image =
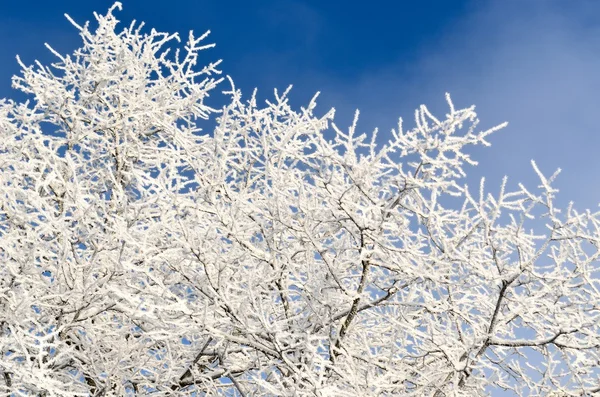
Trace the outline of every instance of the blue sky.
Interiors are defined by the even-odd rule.
[[[439,112],[445,112],[443,92],[451,92],[456,106],[477,105],[483,129],[508,120],[510,126],[491,138],[492,148],[475,149],[475,159],[480,161],[480,167],[469,170],[471,186],[485,175],[492,191],[498,191],[502,175],[508,175],[511,186],[524,181],[528,187],[538,184],[529,162],[533,158],[548,176],[559,166],[564,170],[557,182],[560,204],[574,199],[579,208],[596,208],[600,200],[599,124],[595,121],[600,103],[600,3],[592,0],[441,0],[333,1],[149,0],[123,0],[124,10],[118,14],[125,23],[134,18],[160,31],[179,32],[184,36],[190,28],[199,33],[209,29],[218,47],[205,53],[208,60],[223,59],[222,69],[248,94],[256,86],[266,99],[275,87],[282,89],[293,83],[292,100],[298,105],[306,104],[315,91],[321,91],[320,109],[324,112],[333,105],[338,111],[337,125],[348,126],[355,108],[362,110],[358,129],[369,131],[377,125],[384,134],[395,126],[399,115],[411,126],[413,109],[423,102]],[[70,51],[80,43],[76,32],[63,16],[66,11],[79,23],[93,18],[92,11],[105,12],[113,0],[0,1],[0,97],[16,97],[10,86],[10,76],[18,72],[15,55],[19,53],[26,64],[38,59],[46,63],[52,59],[42,44],[46,41],[62,52]]]
[[[497,193],[502,176],[508,175],[511,187],[522,181],[529,187],[538,183],[529,161],[533,158],[548,176],[559,166],[563,171],[557,182],[560,204],[575,200],[578,208],[596,208],[600,200],[600,124],[597,120],[600,106],[600,2],[592,0],[383,0],[370,2],[349,0],[258,0],[122,0],[124,8],[117,15],[127,23],[135,18],[160,31],[179,32],[184,36],[191,29],[198,33],[210,29],[217,47],[205,53],[207,60],[223,59],[222,67],[248,95],[255,86],[266,99],[275,87],[282,89],[293,83],[292,100],[299,106],[307,103],[316,91],[321,91],[320,110],[336,107],[340,126],[349,125],[355,108],[361,109],[360,130],[369,131],[378,125],[384,136],[402,115],[410,127],[414,108],[423,102],[437,112],[445,112],[444,92],[450,92],[457,107],[477,105],[484,129],[509,120],[509,127],[491,137],[492,147],[473,150],[480,167],[469,170],[469,182],[474,188],[481,176],[487,176],[489,189]],[[77,32],[62,15],[67,11],[78,23],[93,18],[92,11],[105,12],[114,0],[0,0],[0,97],[17,97],[10,87],[10,76],[19,72],[14,56],[19,53],[26,64],[38,59],[46,63],[53,59],[42,43],[47,42],[61,52],[68,52],[80,45]]]

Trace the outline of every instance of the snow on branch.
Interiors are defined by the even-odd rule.
[[[212,108],[210,95],[221,81],[217,64],[203,61],[206,35],[191,34],[181,49],[178,35],[146,30],[135,22],[121,30],[114,13],[122,7],[117,3],[104,15],[96,14],[95,29],[69,19],[81,36],[82,46],[67,56],[46,45],[57,58],[52,65],[24,65],[12,84],[32,99],[24,103],[0,101],[0,396],[206,395],[279,396],[478,396],[506,389],[518,395],[586,395],[599,391],[600,329],[600,215],[596,212],[556,208],[554,177],[547,177],[531,162],[541,182],[538,190],[512,189],[506,177],[496,194],[482,181],[474,193],[464,182],[469,167],[477,164],[469,152],[474,145],[489,145],[488,137],[506,124],[482,131],[474,107],[456,108],[447,94],[449,112],[442,118],[422,106],[415,111],[415,128],[405,129],[402,120],[391,134],[361,134],[357,114],[349,130],[334,124],[334,110],[315,116],[316,98],[297,111],[288,102],[289,89],[260,105],[255,93],[246,99],[230,77],[225,107]]]

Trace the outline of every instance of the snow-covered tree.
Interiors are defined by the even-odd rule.
[[[488,145],[486,137],[500,127],[481,132],[473,107],[456,110],[448,96],[449,112],[438,119],[423,106],[415,112],[416,128],[403,130],[401,122],[385,144],[374,134],[356,134],[356,122],[346,131],[333,125],[333,111],[315,116],[315,100],[297,111],[288,106],[287,91],[262,106],[254,95],[245,100],[231,81],[225,81],[227,105],[217,110],[206,105],[207,97],[221,81],[216,62],[199,68],[204,36],[190,34],[184,49],[168,52],[179,36],[144,30],[139,24],[117,29],[116,4],[104,15],[96,15],[95,31],[71,20],[84,42],[72,55],[62,55],[48,46],[58,60],[50,66],[25,66],[12,85],[31,97],[31,102],[0,101],[0,394],[4,396],[218,396],[476,396],[508,390],[517,395],[589,395],[600,390],[600,214],[554,206],[555,188],[533,163],[541,183],[537,190],[509,189],[506,182],[494,193],[465,186],[465,166],[476,165],[467,152],[471,145]]]

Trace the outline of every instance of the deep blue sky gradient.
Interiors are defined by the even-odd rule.
[[[293,83],[292,103],[304,106],[316,91],[322,91],[319,103],[322,113],[332,106],[337,109],[337,125],[349,126],[355,108],[361,109],[360,131],[368,131],[378,125],[383,135],[395,126],[399,116],[404,116],[406,126],[412,126],[413,109],[424,102],[440,115],[445,114],[444,92],[451,92],[457,108],[476,104],[484,129],[508,120],[509,127],[493,136],[491,148],[478,148],[472,152],[481,165],[469,171],[468,181],[475,193],[480,176],[487,176],[489,191],[498,192],[502,176],[509,175],[509,187],[521,181],[532,190],[539,183],[529,163],[533,158],[548,176],[559,166],[564,169],[556,184],[561,190],[558,202],[563,205],[574,199],[578,208],[597,208],[600,198],[600,0],[395,0],[365,1],[317,0],[313,1],[285,0],[244,1],[240,0],[123,0],[123,11],[116,14],[126,24],[135,18],[160,31],[179,32],[184,39],[191,28],[198,34],[211,29],[210,40],[218,45],[205,53],[207,60],[223,59],[222,69],[249,95],[254,87],[259,87],[261,99],[270,97],[273,88],[283,89]],[[36,59],[46,63],[53,59],[42,43],[47,42],[61,52],[70,52],[80,44],[77,32],[62,15],[66,12],[80,23],[93,18],[92,11],[103,13],[112,5],[113,0],[36,0],[22,1],[0,0],[0,97],[20,98],[10,87],[10,76],[18,72],[16,53],[29,65]]]
[[[182,0],[160,1],[125,0],[118,16],[126,24],[135,18],[160,31],[179,32],[183,38],[191,28],[197,33],[212,30],[210,40],[218,45],[205,53],[207,60],[223,59],[222,70],[233,77],[237,86],[249,94],[254,87],[259,87],[261,99],[270,97],[273,88],[283,89],[293,83],[292,103],[303,106],[316,91],[321,91],[320,111],[336,106],[339,126],[349,125],[355,108],[362,110],[359,130],[368,132],[377,125],[384,134],[396,125],[398,116],[404,116],[406,126],[412,126],[413,109],[423,102],[442,115],[446,111],[443,94],[450,91],[457,107],[477,104],[484,129],[506,120],[511,125],[491,138],[493,146],[473,151],[481,166],[471,170],[470,185],[476,185],[480,176],[488,176],[490,190],[497,192],[502,175],[508,175],[511,187],[519,181],[534,187],[538,182],[529,164],[530,159],[536,159],[541,169],[549,176],[558,166],[564,169],[558,181],[560,204],[574,199],[579,207],[596,207],[600,199],[600,124],[596,121],[600,102],[600,2],[589,0],[464,0],[300,1]],[[66,12],[80,23],[93,18],[92,11],[105,12],[114,1],[57,0],[53,1],[0,1],[0,97],[18,97],[10,87],[10,76],[19,72],[14,56],[19,53],[26,63],[53,60],[42,44],[48,42],[61,52],[71,51],[80,44],[77,32],[62,15]]]

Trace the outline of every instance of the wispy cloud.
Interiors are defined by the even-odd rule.
[[[476,156],[481,166],[471,174],[477,178],[484,175],[496,184],[505,173],[513,182],[522,181],[530,185],[537,182],[529,161],[534,158],[545,173],[549,174],[559,167],[564,169],[556,184],[562,191],[558,201],[574,200],[584,207],[596,207],[600,199],[600,127],[597,116],[600,105],[600,20],[592,17],[600,13],[600,4],[592,2],[540,1],[501,1],[478,3],[437,41],[421,49],[419,56],[413,59],[400,59],[377,70],[366,71],[359,80],[343,84],[337,83],[323,89],[330,93],[328,103],[343,105],[345,98],[357,98],[347,105],[361,107],[365,130],[379,125],[385,132],[394,126],[399,115],[411,117],[410,110],[422,103],[444,112],[443,92],[450,91],[458,107],[476,103],[482,122],[482,129],[509,120],[509,127],[491,138],[494,147],[477,150]]]

